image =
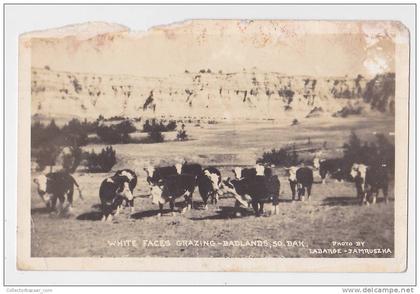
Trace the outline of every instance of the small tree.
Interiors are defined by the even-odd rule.
[[[188,139],[188,136],[185,129],[185,124],[182,124],[181,129],[178,131],[177,136],[177,140],[180,141],[184,141]]]
[[[109,172],[116,163],[116,151],[111,147],[113,146],[108,146],[102,150],[100,154],[96,154],[93,150],[87,156],[87,167],[90,172]]]
[[[108,144],[127,143],[129,143],[130,139],[129,133],[127,132],[132,130],[128,129],[128,128],[127,124],[124,123],[123,125],[110,126],[100,125],[97,127],[97,131],[96,131],[99,138],[104,142]]]
[[[277,150],[275,149],[270,150],[272,151],[264,152],[261,158],[257,159],[257,163],[264,164],[269,164],[269,165],[273,164],[279,166],[293,166],[299,164],[299,161],[298,154],[294,146],[293,145],[292,149],[285,147],[281,148]]]
[[[60,150],[58,146],[53,144],[47,144],[41,148],[36,157],[36,161],[38,165],[40,170],[44,170],[45,167],[50,166],[50,171],[51,173],[56,162],[57,157],[60,151]]]
[[[78,146],[72,146],[74,147],[70,147],[70,153],[66,154],[63,155],[63,160],[62,165],[64,170],[70,173],[74,173],[79,165],[82,159],[82,151],[80,147]]]
[[[87,125],[86,124],[82,124],[78,119],[72,119],[72,120],[67,123],[67,124],[63,126],[62,130],[62,134],[64,137],[64,141],[65,145],[72,146],[83,146],[87,144],[87,136],[88,138],[87,129]]]
[[[164,137],[160,131],[156,129],[152,129],[148,134],[149,141],[153,143],[159,143],[164,141]]]

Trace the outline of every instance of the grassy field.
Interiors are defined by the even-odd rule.
[[[31,254],[35,257],[125,257],[129,256],[206,257],[392,257],[394,244],[394,207],[393,182],[390,188],[390,204],[382,203],[382,193],[378,205],[362,206],[357,204],[355,186],[351,183],[338,183],[330,179],[326,184],[314,183],[312,200],[303,202],[291,202],[291,194],[284,169],[276,168],[274,172],[280,176],[281,184],[279,215],[270,215],[270,205],[266,206],[267,216],[255,218],[250,209],[245,209],[243,218],[233,218],[232,210],[235,199],[227,197],[220,200],[220,212],[210,205],[209,210],[203,210],[198,190],[194,194],[195,209],[182,215],[156,217],[158,207],[152,204],[149,198],[136,198],[135,211],[130,218],[128,209],[111,223],[100,223],[99,198],[98,194],[100,182],[110,174],[91,174],[80,171],[73,174],[82,188],[85,201],[75,198],[73,215],[58,217],[47,212],[32,186],[32,213],[34,224],[32,235]],[[340,154],[343,143],[347,141],[351,130],[355,130],[358,135],[364,139],[374,138],[374,132],[388,134],[394,131],[393,119],[380,117],[327,120],[317,119],[308,120],[296,126],[276,121],[224,123],[198,126],[186,125],[191,140],[186,142],[173,141],[157,144],[129,144],[112,146],[117,150],[118,162],[114,169],[131,168],[137,172],[140,179],[134,195],[143,195],[148,193],[143,167],[148,163],[159,164],[171,164],[180,158],[206,165],[214,165],[220,168],[223,176],[232,176],[231,168],[240,165],[253,165],[262,152],[294,143],[303,144],[310,138],[309,147],[322,145],[325,141],[330,154]],[[357,241],[365,241],[364,249],[389,248],[392,253],[378,253],[370,255],[362,251],[333,253],[321,252],[316,255],[312,249],[339,249],[332,242],[353,242],[341,249],[355,249]],[[135,240],[135,246],[114,246],[114,241]],[[103,145],[88,145],[86,150],[101,149]],[[198,242],[182,242],[191,240],[213,242],[205,244]],[[245,241],[259,241],[251,244]]]

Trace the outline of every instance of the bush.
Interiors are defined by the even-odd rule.
[[[64,144],[68,146],[84,146],[88,143],[87,142],[88,133],[86,129],[86,125],[83,125],[80,121],[76,119],[73,119],[67,123],[61,130],[61,135],[63,136],[64,140]]]
[[[162,121],[158,123],[155,119],[150,120],[146,120],[143,126],[143,132],[149,132],[154,131],[161,132],[174,131],[177,127],[176,121],[171,120],[166,126]]]
[[[91,152],[87,154],[87,167],[90,173],[91,172],[109,172],[116,163],[116,151],[111,147],[113,146],[107,146],[106,148],[102,149],[101,153],[97,154],[92,150]]]
[[[188,136],[185,129],[182,129],[178,131],[177,136],[177,140],[182,141],[184,141],[188,139]]]
[[[149,142],[154,143],[159,143],[164,141],[164,137],[160,131],[156,130],[153,130],[149,132],[148,135]]]
[[[297,152],[296,151],[294,147],[290,148],[281,148],[277,150],[276,149],[272,149],[272,150],[268,152],[264,152],[261,158],[257,159],[257,163],[262,164],[266,164],[280,166],[292,166],[296,165],[300,163]]]
[[[122,139],[122,138],[121,134],[114,129],[114,128],[103,125],[101,125],[97,127],[97,131],[96,131],[99,138],[105,143],[109,144],[113,144],[120,143]]]
[[[368,165],[373,165],[386,164],[393,172],[395,163],[395,145],[389,142],[383,134],[378,134],[376,137],[376,142],[362,142],[358,137],[355,132],[352,132],[348,143],[344,144],[344,154],[343,159],[346,167],[348,171],[353,163],[362,163]]]
[[[72,81],[73,86],[76,93],[80,93],[82,91],[82,87],[78,80],[75,77]]]
[[[55,165],[57,157],[60,151],[60,148],[56,145],[51,144],[47,144],[38,150],[35,155],[37,164],[38,164],[39,170],[44,170],[46,166],[50,166],[50,171],[52,171],[52,167]]]
[[[364,101],[370,104],[372,109],[375,109],[381,112],[390,111],[388,112],[394,113],[395,109],[394,110],[395,102],[394,104],[395,96],[395,73],[388,73],[384,74],[378,74],[371,80],[367,83],[364,95],[363,94]]]
[[[118,131],[122,133],[132,133],[136,131],[136,129],[133,123],[129,120],[124,120],[124,121],[114,126],[114,128]]]
[[[344,118],[350,115],[359,115],[361,114],[363,109],[361,106],[355,107],[354,107],[350,105],[349,106],[345,106],[340,110],[334,113],[333,116],[334,117],[342,117]]]
[[[54,119],[46,126],[39,122],[35,122],[31,127],[31,146],[34,148],[41,147],[47,144],[54,144],[58,146],[83,146],[87,144],[88,133],[92,133],[97,128],[97,122],[90,123],[85,120],[82,124],[78,119],[73,119],[66,124],[60,129],[55,123]]]
[[[31,127],[31,144],[32,148],[34,148],[38,147],[44,143],[48,140],[48,134],[45,129],[45,127],[42,123],[38,122],[35,122]]]
[[[64,154],[63,157],[62,166],[64,170],[70,173],[71,173],[75,172],[80,163],[82,159],[82,149],[78,146],[73,146],[75,147],[70,147],[70,153]]]

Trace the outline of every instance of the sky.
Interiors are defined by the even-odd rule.
[[[288,75],[327,76],[355,76],[359,74],[370,78],[378,73],[394,71],[396,37],[405,33],[398,23],[386,22],[345,22],[323,21],[279,21],[259,20],[251,21],[229,20],[194,20],[154,27],[145,32],[133,31],[127,27],[116,24],[108,24],[100,22],[73,26],[26,35],[26,39],[32,37],[32,67],[43,67],[47,65],[53,70],[97,73],[104,74],[124,74],[144,76],[164,76],[182,73],[186,70],[197,73],[200,69],[210,69],[214,72],[237,72],[242,71],[279,72]]]

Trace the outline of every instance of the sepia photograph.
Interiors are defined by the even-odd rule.
[[[395,21],[360,21],[228,19],[188,19],[175,23],[163,23],[141,32],[117,23],[95,21],[21,34],[19,41],[19,71],[20,119],[29,121],[20,125],[19,147],[30,153],[30,161],[22,160],[19,166],[26,173],[18,199],[21,228],[18,232],[18,268],[25,270],[71,269],[164,270],[167,261],[173,271],[305,271],[315,269],[321,271],[404,272],[406,259],[407,194],[408,68],[409,33],[402,23]],[[131,265],[118,262],[119,258],[132,261]],[[299,264],[300,259],[315,267]]]

